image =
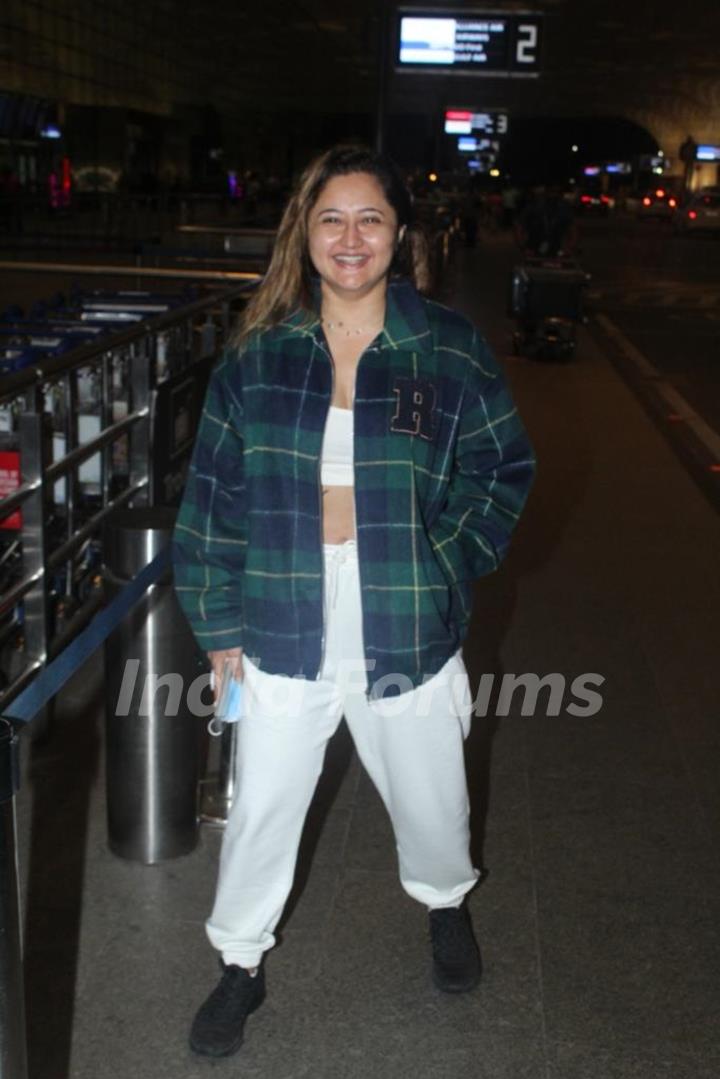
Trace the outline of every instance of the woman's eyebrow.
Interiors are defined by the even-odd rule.
[[[364,213],[370,211],[383,215],[384,211],[380,208],[369,206],[360,208],[357,212]],[[345,211],[331,207],[324,207],[316,212],[320,214],[327,212],[341,213]]]

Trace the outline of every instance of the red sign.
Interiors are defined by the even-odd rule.
[[[15,492],[20,487],[20,456],[18,451],[0,451],[0,497],[4,497]],[[22,520],[21,511],[17,509],[0,521],[0,529],[15,530],[22,528]]]

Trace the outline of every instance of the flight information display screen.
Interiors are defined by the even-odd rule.
[[[491,136],[508,134],[508,113],[499,111],[476,112],[471,109],[454,108],[445,110],[444,127],[445,133],[450,134],[469,135],[476,132]]]
[[[400,14],[397,61],[399,69],[412,69],[448,73],[510,75],[535,75],[539,74],[541,37],[541,17],[532,14],[507,16],[482,14],[472,15],[466,12],[461,15]]]

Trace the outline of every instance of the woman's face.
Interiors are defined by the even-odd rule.
[[[331,178],[321,192],[308,217],[308,249],[311,260],[325,288],[345,299],[365,297],[377,289],[385,289],[389,270],[398,240],[397,214],[387,201],[381,186],[375,177],[366,173],[353,173]]]

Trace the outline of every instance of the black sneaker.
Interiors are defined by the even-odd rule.
[[[215,1057],[228,1056],[238,1050],[243,1041],[244,1026],[247,1016],[259,1007],[265,996],[264,968],[260,966],[254,978],[245,969],[235,965],[227,965],[220,961],[223,973],[219,983],[199,1009],[192,1024],[190,1035],[190,1048],[198,1054]]]
[[[479,983],[481,975],[481,958],[467,907],[463,904],[458,908],[443,908],[431,910],[429,914],[433,959],[432,979],[436,987],[445,992],[466,992],[471,990]]]

